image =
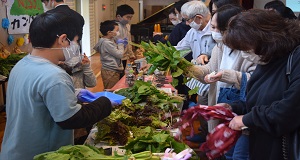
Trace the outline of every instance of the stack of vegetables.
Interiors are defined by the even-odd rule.
[[[95,138],[95,143],[106,142],[110,145],[125,145],[130,137],[137,137],[137,131],[144,128],[148,126],[155,128],[165,128],[171,126],[172,123],[174,123],[175,116],[179,116],[180,112],[177,107],[174,103],[181,103],[184,98],[177,96],[171,96],[159,90],[149,82],[136,81],[133,87],[122,89],[116,92],[116,93],[127,97],[127,99],[123,100],[121,105],[115,107],[112,112],[110,116],[99,122],[97,124],[98,131]],[[131,136],[130,131],[136,131]]]

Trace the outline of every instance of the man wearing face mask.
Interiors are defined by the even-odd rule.
[[[73,145],[73,129],[86,127],[94,124],[106,117],[111,113],[112,105],[111,101],[105,97],[101,97],[90,103],[85,105],[77,104],[78,99],[81,100],[79,95],[93,95],[85,89],[75,91],[71,77],[62,69],[57,65],[59,61],[66,61],[77,56],[69,53],[75,53],[74,48],[71,42],[77,36],[77,31],[82,28],[76,25],[76,20],[66,15],[62,12],[51,13],[47,12],[36,17],[32,22],[29,29],[29,35],[33,48],[32,52],[19,61],[11,71],[7,89],[7,101],[6,105],[7,123],[2,144],[0,156],[0,160],[32,160],[35,155],[42,153],[56,150],[64,145]]]
[[[186,34],[190,29],[191,27],[184,22],[182,20],[180,13],[182,5],[189,1],[186,0],[179,0],[179,1],[174,3],[174,13],[172,10],[169,16],[170,20],[175,27],[172,30],[172,31],[169,36],[168,40],[167,40],[166,40],[160,35],[154,35],[153,39],[154,39],[155,43],[159,41],[163,43],[167,43],[167,41],[168,41],[172,44],[170,45],[176,46],[180,40],[181,41],[184,38]],[[171,13],[172,15],[175,13],[176,19],[174,18],[175,19],[170,18]],[[192,59],[187,59],[190,60]]]
[[[83,32],[84,20],[83,16],[77,12],[71,9],[68,5],[64,3],[64,0],[51,0],[47,3],[50,3],[50,10],[48,12],[52,13],[59,12],[57,11],[62,12],[67,15],[75,19],[76,21],[75,23],[81,27],[81,28],[78,32],[78,44],[81,41]]]
[[[45,12],[51,9],[51,3],[49,3],[49,0],[41,0],[43,6],[44,12]]]
[[[119,31],[120,35],[116,36],[115,39],[116,41],[123,42],[125,46],[126,43],[125,51],[125,55],[124,53],[122,60],[123,66],[126,66],[128,58],[132,62],[135,58],[134,52],[132,50],[132,45],[127,43],[130,41],[131,41],[130,24],[129,24],[134,14],[134,12],[133,8],[126,4],[125,4],[117,7],[116,16],[116,22],[118,23],[119,27]],[[122,73],[120,79],[124,74],[124,69]]]
[[[175,9],[172,9],[169,14],[168,16],[171,23],[175,26],[183,21],[179,19],[178,19],[175,12]]]
[[[114,21],[107,20],[109,21],[105,21],[100,24],[100,32],[102,33],[103,37],[100,38],[99,42],[95,45],[94,50],[95,50],[100,53],[100,57],[102,66],[101,71],[101,75],[104,87],[104,89],[109,89],[113,87],[119,80],[120,78],[120,74],[123,73],[124,68],[122,63],[121,60],[124,55],[124,48],[126,47],[127,43],[126,43],[121,39],[119,39],[115,42],[114,38],[120,35],[119,30],[119,25]]]
[[[212,51],[212,49],[216,44],[211,35],[210,26],[210,20],[211,16],[209,10],[203,2],[199,1],[191,1],[184,4],[181,9],[181,14],[187,25],[190,25],[191,29],[187,33],[185,37],[177,44],[176,48],[179,50],[192,49],[192,62],[198,65],[203,65],[207,63]],[[195,87],[199,87],[198,96],[198,103],[203,105],[207,104],[207,96],[209,85],[200,83],[199,81],[193,79],[186,84],[190,89],[194,89]]]

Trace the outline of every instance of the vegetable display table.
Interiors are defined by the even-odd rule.
[[[126,88],[130,87],[126,84],[126,77],[124,76],[110,89],[105,89],[108,91],[114,91],[120,89]],[[170,88],[172,92],[177,94],[177,90],[170,84],[165,84],[160,88]],[[153,80],[153,76],[145,76],[145,81],[149,81],[147,80],[151,81]],[[169,83],[172,82],[172,77],[170,76],[166,76],[167,83],[168,81]]]

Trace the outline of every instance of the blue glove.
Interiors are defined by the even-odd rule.
[[[78,94],[77,97],[79,101],[84,102],[90,102],[96,99],[97,97],[95,94],[86,89],[81,89]]]
[[[116,106],[118,106],[120,104],[110,99],[111,103],[113,107]]]
[[[123,38],[125,39],[117,39],[116,42],[118,44],[124,44],[124,48],[127,46],[128,42],[127,38]]]
[[[123,43],[125,46],[128,45],[128,39],[126,38],[122,39],[125,41]]]

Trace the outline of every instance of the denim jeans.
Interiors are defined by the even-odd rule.
[[[249,135],[242,134],[239,138],[234,146],[226,153],[225,154],[226,159],[229,160],[249,160]]]

